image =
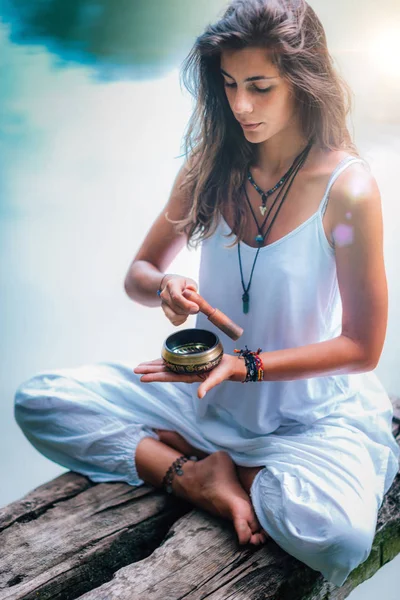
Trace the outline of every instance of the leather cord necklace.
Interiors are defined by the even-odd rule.
[[[274,223],[286,197],[298,172],[303,165],[309,153],[313,142],[311,141],[306,147],[294,160],[289,170],[290,174],[282,185],[280,190],[268,211],[268,213],[260,227],[252,207],[245,188],[245,184],[243,184],[246,199],[250,207],[251,211],[259,232],[255,239],[259,245],[252,267],[249,282],[247,287],[244,282],[240,250],[240,240],[238,243],[238,252],[241,280],[243,291],[242,299],[243,305],[243,311],[246,315],[249,311],[249,303],[250,299],[249,292],[252,280],[255,265],[261,246],[267,237]],[[265,233],[263,233],[264,226],[272,210],[286,186],[286,189],[281,201]]]
[[[263,243],[266,236],[269,232],[269,230],[263,235],[263,230],[266,223],[273,208],[279,199],[281,194],[283,191],[285,186],[283,186],[270,207],[267,214],[262,223],[261,226],[259,225],[252,206],[248,197],[247,192],[244,185],[244,190],[246,199],[248,203],[259,233],[255,238],[255,241],[261,246]],[[291,176],[297,168],[300,162],[304,162],[306,158],[311,147],[310,143],[294,160],[291,166],[287,172],[288,176],[285,180],[284,183],[289,180]],[[265,194],[261,191],[260,193]],[[283,198],[282,201],[283,204]]]
[[[277,184],[267,191],[263,191],[255,182],[251,174],[250,169],[248,169],[247,177],[250,182],[257,191],[261,196],[262,200],[262,204],[259,208],[262,216],[264,216],[267,209],[266,204],[268,197],[274,193],[278,189],[283,185],[290,175],[293,168],[293,163],[291,166],[278,182]]]

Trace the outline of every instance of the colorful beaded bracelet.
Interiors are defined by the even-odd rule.
[[[251,381],[263,381],[264,370],[263,361],[259,355],[262,350],[260,347],[257,351],[250,351],[246,344],[245,350],[241,349],[234,349],[234,353],[238,353],[238,358],[244,358],[247,371],[246,376],[242,383],[245,383]]]

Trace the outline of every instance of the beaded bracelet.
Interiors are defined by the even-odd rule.
[[[162,291],[162,285],[163,281],[167,274],[164,274],[160,283],[159,289],[157,290],[157,294],[159,297]]]
[[[259,381],[263,379],[263,366],[261,357],[259,357],[257,353],[253,352],[247,356],[247,372],[245,380],[242,382],[245,383],[251,381]]]
[[[250,351],[246,344],[245,350],[241,349],[234,349],[234,353],[238,353],[238,358],[244,358],[247,371],[246,376],[242,383],[259,381],[263,381],[264,370],[263,361],[259,355],[262,350],[260,347],[257,351]]]
[[[171,494],[173,490],[172,489],[172,481],[175,473],[180,476],[184,474],[182,469],[182,465],[189,460],[195,461],[199,460],[197,456],[187,456],[183,455],[177,458],[172,464],[167,471],[162,481],[162,485],[166,490],[167,493]]]

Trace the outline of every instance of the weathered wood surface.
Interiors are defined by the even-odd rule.
[[[0,599],[70,600],[110,579],[113,573],[121,567],[146,557],[161,543],[173,523],[192,507],[186,504],[172,503],[170,498],[150,486],[135,488],[123,483],[92,484],[86,477],[72,473],[67,473],[36,489],[22,500],[5,507],[0,513]]]
[[[67,473],[33,491],[21,500],[0,509],[0,600],[151,600],[155,599],[176,600],[183,598],[190,600],[252,600],[257,599],[286,600],[343,600],[360,583],[371,576],[384,564],[400,553],[400,473],[385,498],[379,513],[374,544],[369,558],[350,575],[344,586],[337,588],[324,580],[322,576],[286,553],[270,538],[262,548],[238,546],[233,526],[147,485],[135,489],[123,483],[94,484],[79,474]],[[400,399],[392,399],[394,406],[393,432],[400,444]]]

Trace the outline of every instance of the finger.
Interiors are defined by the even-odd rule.
[[[139,366],[134,369],[134,372],[140,374],[154,373],[167,371],[166,367],[162,365],[153,365],[149,364],[147,365],[143,365]]]
[[[195,302],[191,302],[185,299],[185,298],[182,294],[182,290],[178,283],[173,281],[169,281],[161,294],[161,297],[166,300],[171,308],[178,314],[187,314],[185,315],[196,313],[199,311],[199,306]]]
[[[179,306],[175,304],[172,298],[164,292],[165,296],[162,298],[161,307],[168,318],[180,316],[187,316],[190,310],[186,310]]]
[[[150,364],[157,364],[161,365],[164,364],[164,359],[161,357],[159,357],[159,358],[151,360],[143,361],[143,362],[138,364],[137,366],[145,365]]]
[[[139,373],[143,371],[143,369],[154,368],[159,369],[166,366],[165,365],[164,361],[161,357],[152,361],[146,361],[138,364],[133,370],[135,373]]]
[[[200,385],[197,391],[197,394],[200,399],[204,398],[207,392],[216,386],[229,378],[229,372],[226,368],[222,367],[215,367],[210,373],[205,382]]]
[[[164,302],[160,305],[164,313],[169,320],[172,324],[177,326],[182,324],[187,320],[188,314],[183,315],[177,314],[174,310],[173,311],[169,305]]]
[[[198,289],[194,284],[190,283],[188,284],[187,284],[185,289],[187,289],[197,292],[198,290]]]
[[[177,381],[187,383],[192,383],[198,381],[197,375],[182,374],[178,374],[170,371],[164,371],[160,372],[143,374],[139,381],[146,382],[152,382],[156,381],[161,382],[175,382]]]

